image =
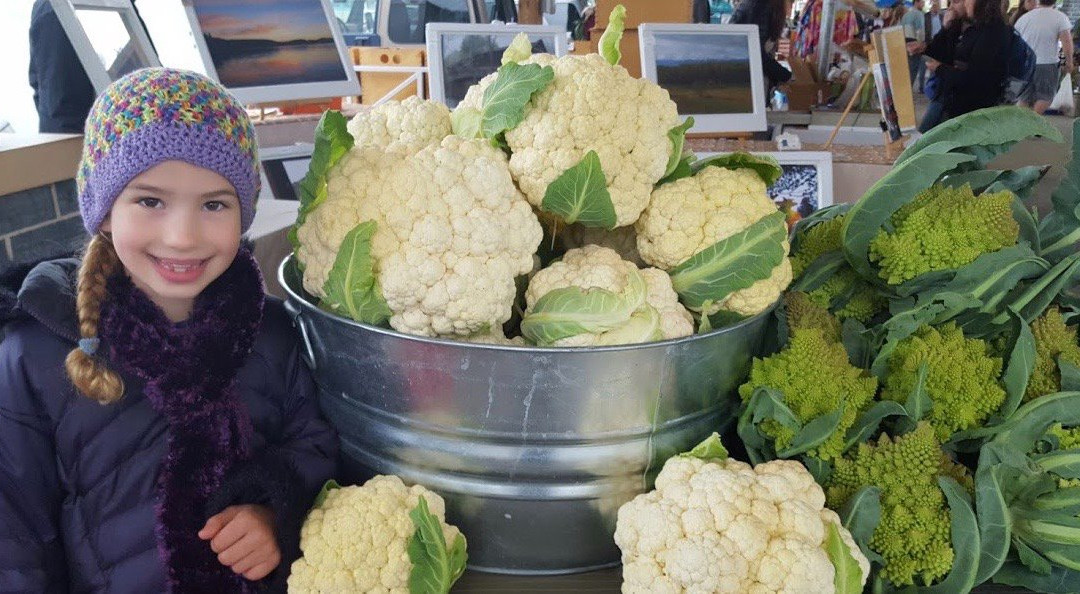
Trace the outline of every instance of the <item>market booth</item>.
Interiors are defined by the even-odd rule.
[[[787,107],[766,97],[761,60],[777,56],[748,25],[691,24],[690,3],[598,2],[591,39],[570,42],[559,26],[486,24],[482,3],[468,3],[461,23],[414,23],[405,8],[449,10],[442,3],[414,2],[339,12],[327,1],[313,2],[326,36],[281,43],[228,39],[212,3],[183,5],[203,70],[249,104],[263,168],[262,192],[250,234],[270,293],[284,298],[302,359],[316,381],[320,411],[338,432],[343,465],[311,505],[289,591],[357,591],[382,585],[416,592],[555,591],[892,592],[911,586],[937,592],[1080,591],[1076,452],[1080,411],[1078,319],[1080,167],[1072,162],[1073,123],[1006,106],[969,114],[920,136],[913,132],[916,107],[901,78],[895,30],[882,32],[864,46],[865,70],[839,104],[815,105],[833,90],[811,56],[835,40],[833,6],[809,4],[789,57],[795,77]],[[73,251],[84,241],[73,181],[80,136],[0,137],[0,268]],[[405,43],[349,48],[343,33],[354,16]],[[74,12],[62,18],[70,35],[90,42],[95,31]],[[82,51],[96,86],[121,76]],[[141,65],[171,64],[143,47],[127,56]],[[392,531],[356,520],[382,514]],[[150,39],[161,15],[144,14]],[[873,110],[857,105],[866,88]]]

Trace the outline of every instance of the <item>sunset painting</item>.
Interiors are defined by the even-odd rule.
[[[320,0],[193,0],[193,7],[204,39],[220,81],[228,87],[250,87],[346,80],[347,76],[334,43],[332,32]]]

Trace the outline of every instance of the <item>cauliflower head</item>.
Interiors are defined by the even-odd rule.
[[[871,566],[835,513],[825,507],[825,494],[802,464],[788,460],[771,461],[754,467],[732,459],[703,459],[691,456],[677,456],[668,460],[656,479],[655,490],[638,496],[619,509],[614,539],[622,552],[624,593],[673,594],[697,592],[744,594],[804,593],[823,594],[834,592],[835,569],[824,547],[830,524],[834,525],[860,569],[864,586]]]
[[[938,439],[944,442],[955,432],[979,426],[1005,402],[1006,394],[999,381],[1002,368],[1002,359],[990,356],[988,344],[980,339],[965,337],[961,329],[951,322],[937,327],[923,326],[911,336],[901,341],[889,356],[886,376],[883,382],[881,399],[906,402],[915,386],[921,365],[927,364],[927,372],[924,388],[932,404],[927,419],[934,428]]]
[[[341,592],[385,592],[395,594],[409,594],[408,582],[413,564],[406,549],[416,528],[408,513],[417,506],[420,496],[425,499],[430,513],[438,519],[446,543],[452,543],[460,533],[458,529],[445,523],[445,503],[440,496],[419,485],[408,487],[397,476],[376,476],[361,486],[344,487],[328,491],[324,502],[310,512],[301,530],[300,545],[303,556],[293,563],[288,581],[288,591],[296,593]]]
[[[639,270],[633,263],[625,261],[613,249],[592,245],[568,251],[562,258],[536,273],[530,281],[525,293],[526,303],[525,320],[536,313],[537,304],[550,293],[557,290],[575,287],[587,294],[592,290],[599,289],[617,296],[618,301],[614,303],[622,317],[615,320],[609,330],[583,331],[555,340],[551,346],[570,347],[595,346],[645,341],[630,339],[636,335],[647,340],[670,339],[692,335],[694,331],[693,318],[679,302],[667,273],[656,269]],[[643,334],[638,331],[644,328],[650,329]]]
[[[744,230],[751,225],[777,212],[776,206],[766,193],[765,183],[753,169],[732,169],[708,166],[692,176],[662,185],[653,192],[647,207],[635,225],[639,252],[646,264],[670,271],[705,249]],[[768,276],[743,289],[734,291],[703,313],[712,314],[723,310],[746,316],[755,315],[771,306],[792,281],[791,263],[784,257]],[[787,253],[789,246],[785,235],[782,249]]]
[[[662,178],[674,148],[667,132],[680,123],[676,106],[665,89],[647,80],[631,77],[624,67],[610,64],[598,54],[569,55],[558,58],[548,54],[535,54],[520,63],[553,67],[554,81],[533,96],[520,123],[504,134],[511,153],[509,169],[530,203],[539,208],[552,181],[581,161],[591,149],[597,152],[615,211],[618,227],[634,224],[647,204],[654,184]],[[469,89],[459,108],[482,109],[484,93],[498,75],[491,74]]]
[[[327,198],[312,210],[296,233],[299,240],[298,256],[304,264],[304,288],[315,296],[324,297],[323,288],[345,235],[359,223],[375,221],[377,225],[371,244],[376,279],[391,313],[390,325],[401,332],[425,336],[464,337],[497,329],[510,318],[516,293],[515,277],[533,270],[533,256],[542,238],[542,229],[532,209],[513,184],[503,153],[482,140],[469,140],[450,135],[410,156],[369,147],[352,148],[328,173]]]
[[[1057,306],[1052,306],[1030,325],[1036,348],[1036,360],[1025,393],[1024,400],[1028,401],[1035,398],[1060,391],[1061,387],[1061,375],[1058,365],[1058,358],[1080,368],[1080,348],[1078,344],[1076,327],[1066,325],[1064,318]]]
[[[917,277],[927,272],[957,268],[972,262],[982,255],[1016,244],[1019,236],[1019,226],[1012,213],[1013,194],[1008,190],[992,194],[974,195],[970,185],[957,188],[932,186],[894,213],[891,220],[895,230],[890,233],[882,229],[870,244],[869,259],[880,266],[879,276],[890,284],[898,284]]]
[[[350,120],[347,126],[348,132],[354,137],[354,147],[372,147],[405,154],[412,154],[429,145],[438,143],[452,132],[451,128],[450,111],[442,103],[422,100],[415,95],[402,101],[390,101],[359,113]]]
[[[926,585],[946,575],[953,565],[954,553],[951,543],[950,515],[944,494],[937,482],[937,476],[950,476],[970,490],[972,482],[962,467],[954,463],[942,450],[932,427],[926,423],[920,423],[914,431],[897,438],[884,435],[875,443],[860,443],[854,456],[837,460],[827,488],[828,505],[838,510],[862,487],[871,485],[880,487],[881,518],[869,542],[869,547],[885,559],[881,575],[897,586],[913,585],[917,578]]]

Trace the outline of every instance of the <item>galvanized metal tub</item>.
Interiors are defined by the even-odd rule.
[[[446,499],[448,521],[458,526],[468,537],[469,567],[481,571],[537,575],[585,571],[618,564],[620,555],[612,538],[619,506],[648,489],[664,460],[733,422],[736,390],[761,345],[769,311],[722,330],[678,340],[617,347],[562,349],[491,346],[413,336],[348,320],[319,309],[305,292],[291,255],[279,268],[279,280],[289,296],[286,304],[302,335],[318,386],[321,408],[340,433],[346,480],[361,481],[373,474],[394,474],[437,491]]]

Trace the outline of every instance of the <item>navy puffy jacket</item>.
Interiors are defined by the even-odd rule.
[[[76,343],[77,329],[74,301],[76,259],[43,263],[31,271],[19,292],[16,310],[0,296],[0,322],[8,318],[0,348],[0,592],[164,592],[165,575],[154,535],[155,479],[166,444],[166,424],[141,394],[141,383],[124,376],[127,392],[119,402],[104,406],[76,393],[65,373],[63,360]],[[252,461],[228,477],[215,507],[252,502],[267,505],[275,511],[283,562],[265,581],[268,589],[281,589],[290,561],[297,556],[298,523],[323,482],[335,475],[338,439],[318,414],[313,380],[301,361],[294,331],[280,301],[268,297],[260,332],[252,352],[238,376],[238,386],[253,422]],[[191,510],[206,517],[221,509]],[[281,478],[283,468],[291,480],[275,482],[268,477]]]

